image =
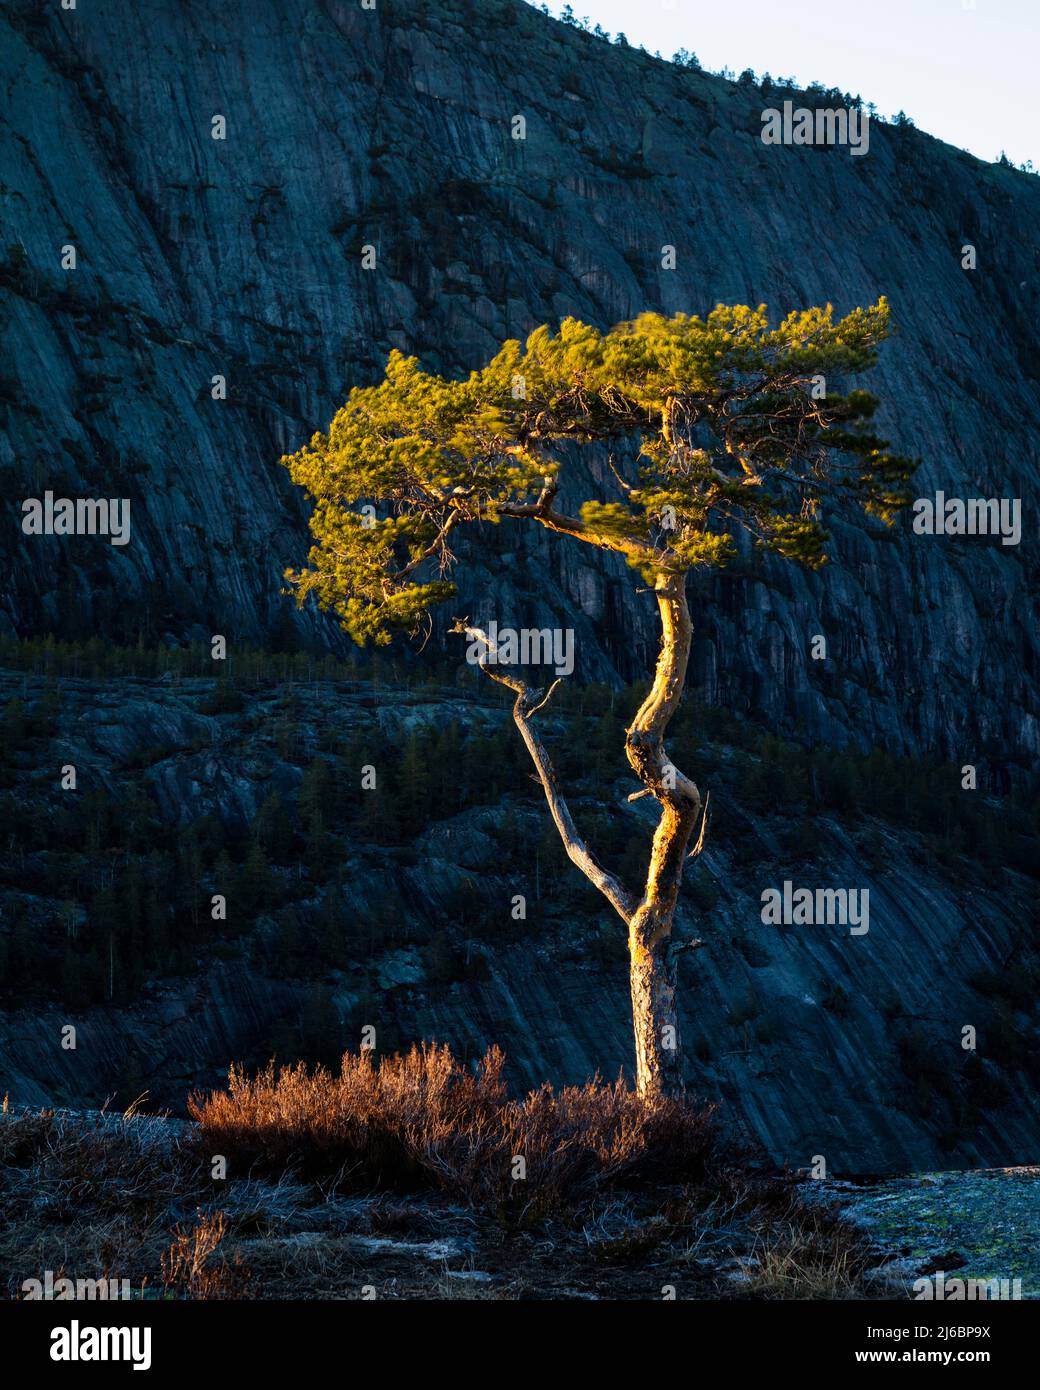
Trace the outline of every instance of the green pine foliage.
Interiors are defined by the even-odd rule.
[[[423,372],[417,359],[392,352],[382,383],[355,388],[326,431],[282,463],[314,502],[309,567],[286,572],[301,604],[311,597],[359,643],[388,644],[395,628],[414,632],[427,622],[430,608],[453,595],[451,535],[467,523],[525,519],[622,555],[646,578],[726,565],[736,555],[734,536],[743,529],[761,546],[815,570],[827,559],[823,504],[853,501],[888,524],[906,500],[912,461],[893,453],[870,425],[878,401],[866,391],[838,385],[875,365],[878,347],[889,331],[889,307],[884,298],[835,322],[831,305],[793,312],[774,327],[764,307],[718,305],[707,317],[647,313],[605,332],[568,317],[555,334],[543,325],[523,343],[509,339],[487,365],[458,381]],[[632,462],[613,469],[614,495],[586,498],[571,517],[554,508],[569,444],[627,445]]]

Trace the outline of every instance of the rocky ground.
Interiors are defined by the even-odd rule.
[[[743,1174],[709,1189],[677,1185],[624,1191],[550,1217],[517,1226],[476,1205],[430,1193],[353,1193],[341,1177],[310,1182],[288,1173],[276,1180],[231,1174],[225,1182],[208,1182],[194,1150],[195,1126],[160,1117],[6,1111],[0,1119],[0,1181],[5,1213],[0,1225],[0,1288],[16,1298],[25,1279],[55,1277],[129,1279],[132,1296],[205,1298],[640,1299],[881,1297],[892,1291],[883,1269],[867,1272],[885,1253],[830,1214],[817,1199],[800,1218],[795,1184]]]
[[[942,1269],[948,1278],[1022,1279],[1022,1298],[1039,1297],[1040,1173],[1034,1168],[917,1175],[880,1184],[813,1183],[753,1174],[713,1192],[678,1186],[626,1192],[563,1217],[512,1230],[487,1211],[437,1194],[353,1193],[333,1181],[310,1182],[289,1174],[276,1181],[242,1175],[208,1185],[190,1165],[194,1126],[165,1118],[61,1112],[45,1116],[9,1110],[0,1118],[0,1179],[5,1213],[0,1223],[0,1291],[17,1298],[26,1279],[43,1278],[46,1268],[67,1279],[129,1278],[132,1297],[343,1299],[783,1299],[912,1298],[914,1281]],[[807,1222],[793,1217],[800,1194],[819,1215]]]
[[[956,1278],[986,1280],[1020,1280],[1022,1298],[1040,1298],[1040,1169],[1034,1166],[918,1174],[862,1186],[838,1183],[824,1184],[824,1195],[838,1203],[881,1246],[899,1255],[890,1268],[894,1276],[903,1270],[909,1280],[939,1271]]]

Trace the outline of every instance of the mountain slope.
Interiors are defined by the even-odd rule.
[[[502,339],[571,313],[604,325],[644,309],[703,312],[718,301],[768,302],[775,311],[830,299],[839,310],[888,294],[899,326],[873,382],[885,400],[881,425],[901,450],[921,456],[920,495],[1022,498],[1026,544],[1011,548],[985,538],[886,537],[851,517],[834,523],[836,562],[816,578],[750,556],[729,575],[696,584],[694,682],[709,699],[821,740],[930,751],[994,767],[994,785],[1006,786],[1036,752],[1037,637],[1025,561],[1036,513],[1040,351],[1036,333],[1040,180],[980,161],[915,132],[872,124],[869,152],[763,145],[760,112],[788,96],[681,69],[557,24],[515,0],[386,0],[372,13],[353,3],[157,4],[131,9],[108,0],[67,12],[21,1],[0,15],[4,137],[0,157],[0,272],[6,437],[0,454],[10,518],[0,537],[6,580],[0,623],[22,633],[45,628],[110,636],[283,638],[289,621],[280,572],[306,550],[304,514],[276,460],[324,425],[352,383],[372,380],[395,345],[446,371],[468,370]],[[580,675],[629,678],[645,669],[656,643],[652,610],[620,562],[504,528],[463,572],[459,609],[509,625],[576,625]],[[22,536],[17,503],[50,489],[57,495],[130,497],[132,543]],[[809,660],[811,634],[828,636],[828,661]],[[977,245],[978,270],[961,269],[961,246]],[[60,269],[61,247],[77,247],[77,269]],[[228,399],[211,399],[212,377],[226,377]],[[377,269],[362,270],[362,246],[376,247]],[[677,269],[662,270],[662,246],[676,247]],[[213,116],[226,118],[226,140],[211,139]],[[526,117],[526,140],[512,139],[513,116]]]

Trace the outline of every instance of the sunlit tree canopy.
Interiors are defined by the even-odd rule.
[[[884,298],[835,321],[831,305],[799,311],[771,327],[765,306],[718,306],[706,317],[645,313],[604,333],[573,318],[504,344],[489,363],[459,381],[424,372],[417,359],[393,351],[379,385],[355,388],[325,433],[283,462],[314,501],[309,567],[287,573],[301,603],[310,597],[335,614],[355,640],[386,642],[394,629],[416,629],[433,605],[451,596],[452,534],[463,523],[525,519],[622,555],[649,580],[701,566],[723,566],[736,553],[733,538],[741,527],[769,550],[816,569],[827,559],[823,504],[850,500],[887,523],[906,500],[911,461],[891,452],[870,426],[877,399],[845,381],[873,366],[889,327],[889,306]],[[557,509],[557,496],[576,443],[609,447],[609,485],[568,514]]]

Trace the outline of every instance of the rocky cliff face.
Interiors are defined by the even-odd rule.
[[[433,1038],[472,1058],[494,1042],[504,1047],[515,1087],[577,1081],[630,1068],[632,1042],[623,926],[546,849],[556,835],[523,767],[507,768],[479,805],[423,818],[406,851],[367,835],[336,835],[323,868],[295,849],[265,873],[265,899],[242,917],[249,883],[237,872],[212,945],[126,994],[133,950],[149,953],[126,897],[105,926],[98,890],[183,845],[179,835],[206,816],[249,827],[273,791],[292,809],[316,759],[355,783],[357,766],[323,752],[330,732],[374,764],[386,797],[387,750],[455,721],[474,739],[489,737],[487,778],[516,738],[505,701],[437,689],[358,689],[317,681],[297,686],[291,739],[277,730],[288,692],[280,686],[255,691],[237,713],[212,713],[208,680],[65,680],[55,728],[15,773],[15,787],[2,798],[0,969],[59,924],[46,965],[32,971],[33,1003],[0,1014],[0,1089],[16,1104],[124,1105],[147,1089],[149,1106],[181,1109],[189,1087],[221,1084],[229,1060],[266,1061],[277,1037],[293,1038],[318,984],[329,1002],[332,1049],[358,1046],[363,1025],[375,1026],[382,1047]],[[1036,880],[953,853],[943,867],[929,838],[873,817],[821,815],[792,841],[790,813],[750,809],[745,797],[756,754],[705,742],[694,760],[710,774],[717,811],[700,870],[686,876],[676,932],[706,944],[680,956],[680,999],[690,1085],[722,1105],[727,1119],[780,1163],[808,1167],[821,1154],[834,1174],[1035,1162],[1040,1120],[1036,991],[1040,968],[1028,926]],[[785,882],[869,892],[869,931],[855,934],[840,924],[774,926],[762,922],[762,891]],[[624,805],[630,782],[608,778],[593,790],[579,783],[571,805],[605,862],[627,874],[625,847],[653,818]],[[83,855],[64,845],[63,816],[103,822],[95,795],[104,786],[121,804],[117,845],[147,796],[159,817],[151,838]],[[97,948],[102,958],[101,1004],[86,1009],[66,973],[67,955]],[[144,915],[153,938],[165,913],[177,939],[190,932],[187,908],[157,900]],[[559,760],[580,735],[571,716],[550,718],[546,729]],[[0,700],[41,698],[41,680],[1,675]],[[72,763],[78,770],[79,795],[60,791],[47,770]],[[222,871],[195,868],[206,906]],[[398,914],[387,930],[376,926],[391,887]],[[296,948],[290,965],[270,942],[288,931]],[[59,1005],[38,997],[60,979],[67,996]],[[963,1048],[965,1026],[976,1029],[977,1051]],[[516,893],[525,896],[526,919],[513,920]],[[75,1050],[63,1046],[63,1027],[77,1028]],[[341,915],[329,918],[330,896],[341,901]]]
[[[884,540],[853,517],[834,521],[836,562],[817,578],[756,560],[696,587],[698,634],[693,679],[709,699],[825,741],[930,751],[993,766],[998,785],[1015,779],[1036,750],[1037,641],[1023,556],[1035,531],[1040,354],[1037,337],[1040,182],[911,132],[873,124],[868,153],[762,144],[761,110],[793,94],[727,82],[596,41],[511,0],[385,0],[372,12],[349,0],[126,6],[103,0],[69,11],[13,0],[0,17],[3,112],[0,196],[5,494],[10,500],[0,542],[7,577],[0,621],[21,633],[44,627],[112,636],[269,638],[287,623],[280,573],[305,550],[304,514],[275,460],[325,424],[352,384],[372,380],[395,345],[446,371],[468,370],[506,337],[572,313],[604,326],[644,309],[703,312],[718,301],[768,302],[775,311],[831,300],[839,310],[888,294],[899,328],[876,375],[886,433],[921,460],[920,495],[1022,498],[1024,544],[897,534]],[[576,626],[581,674],[598,678],[642,672],[655,645],[653,615],[629,573],[613,561],[504,527],[463,569],[459,609],[506,624]],[[130,498],[132,543],[21,536],[17,502],[50,489],[57,495]],[[827,635],[828,661],[809,661],[809,638]],[[961,269],[965,244],[977,247],[978,269]],[[661,269],[664,246],[675,247],[676,269]],[[362,269],[362,247],[375,247],[376,268]],[[226,378],[227,399],[211,397],[215,376]],[[61,269],[66,246],[76,247],[76,269]],[[526,119],[526,139],[512,139],[515,115]]]

